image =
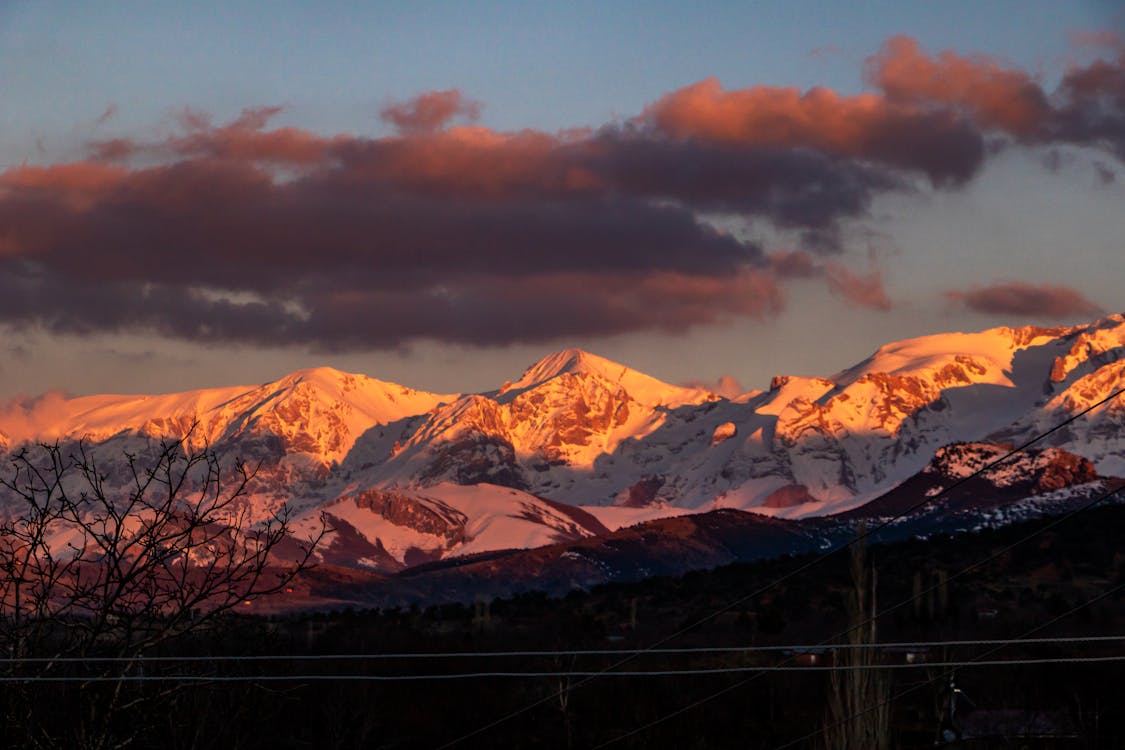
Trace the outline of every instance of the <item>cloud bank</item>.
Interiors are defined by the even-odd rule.
[[[1059,318],[1078,316],[1095,316],[1103,314],[1103,310],[1072,288],[1060,285],[1042,284],[1038,285],[1019,281],[1007,281],[985,286],[978,286],[965,291],[946,291],[946,297],[976,312],[988,314],[1010,314],[1024,316]]]
[[[379,115],[397,131],[390,137],[321,134],[273,124],[278,107],[250,107],[230,122],[215,124],[207,114],[184,109],[172,134],[157,140],[118,138],[91,143],[87,159],[48,166],[20,166],[0,173],[0,322],[77,333],[147,330],[186,340],[263,344],[307,344],[332,349],[391,347],[422,338],[487,345],[650,330],[683,331],[699,325],[773,314],[785,306],[784,285],[792,278],[813,278],[854,304],[882,310],[892,306],[877,268],[860,273],[844,265],[840,252],[848,224],[864,220],[878,195],[925,188],[957,189],[981,171],[997,139],[1013,146],[1079,145],[1125,159],[1125,52],[1068,71],[1056,91],[1047,93],[1035,77],[984,57],[924,53],[910,38],[897,37],[868,61],[867,76],[875,91],[856,96],[762,86],[729,91],[712,78],[663,95],[633,118],[591,130],[502,132],[473,125],[481,106],[453,89],[387,104]],[[751,240],[721,231],[704,218],[717,216],[787,232],[801,244],[797,253],[769,254]],[[1017,305],[1028,291],[989,288],[954,297],[973,309]],[[1040,302],[1059,299],[1058,288],[1039,287]]]

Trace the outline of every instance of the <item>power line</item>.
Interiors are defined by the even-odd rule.
[[[858,718],[870,712],[891,704],[911,693],[945,679],[953,674],[952,670],[903,690],[878,704],[874,705],[841,720],[780,746],[774,750],[783,750],[811,739],[826,731]],[[1081,610],[1125,589],[1125,582],[1053,618],[1047,622],[1026,631],[1025,636],[1041,631]],[[981,661],[999,649],[994,649],[975,658]]]
[[[550,658],[570,656],[665,655],[746,654],[761,652],[808,652],[829,648],[833,650],[892,649],[912,649],[1004,645],[1047,645],[1114,642],[1125,641],[1125,635],[1102,635],[1098,636],[1062,636],[1033,639],[973,639],[863,643],[858,644],[822,642],[805,644],[647,649],[606,649],[533,651],[419,652],[403,653],[289,654],[188,656],[38,657],[0,657],[0,664],[68,663],[136,663],[314,661],[353,661],[491,657],[504,658]],[[902,603],[879,613],[876,617],[880,617],[898,607]]]
[[[184,674],[162,675],[97,675],[89,676],[65,675],[0,676],[0,683],[26,683],[49,682],[78,683],[97,682],[208,682],[309,681],[369,681],[384,682],[456,680],[469,679],[588,677],[602,676],[622,678],[704,676],[752,672],[775,672],[872,671],[995,666],[1019,666],[1125,662],[1125,654],[1094,656],[1034,657],[1009,659],[870,664],[866,665],[799,665],[742,666],[664,670],[619,671],[604,673],[600,671],[501,671],[394,675],[321,673],[286,675],[194,675]]]
[[[1115,494],[1125,487],[1125,482],[1108,492],[1104,493],[1085,505],[1073,510],[983,559],[973,563],[950,576],[947,581],[954,580],[980,567],[1081,513],[1089,510]],[[762,671],[695,701],[689,705],[658,718],[644,725],[599,745],[594,749],[606,747],[666,721],[748,683],[766,672]],[[917,600],[940,586],[937,584],[879,612],[873,616],[832,636],[819,644],[818,648],[827,646],[834,640],[845,636],[854,630],[868,626],[875,620]],[[1004,646],[999,646],[988,653],[993,653]]]
[[[845,543],[825,552],[760,588],[731,602],[708,615],[655,642],[652,647],[658,647],[783,583],[808,570],[812,569],[839,552],[867,539],[918,509],[936,501],[957,488],[985,473],[1051,435],[1125,392],[1125,388],[1121,388],[1080,411],[946,487],[934,496],[927,497]],[[437,750],[445,750],[545,703],[556,699],[565,693],[583,686],[597,677],[591,676],[537,700],[440,746]],[[604,669],[609,672],[633,659],[636,655],[631,655]],[[714,698],[734,687],[715,693]],[[622,739],[636,733],[631,732],[617,739]],[[599,747],[618,741],[614,740]]]

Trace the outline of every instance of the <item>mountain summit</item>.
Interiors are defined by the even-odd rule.
[[[1025,441],[1125,386],[1125,316],[1116,315],[1085,325],[1062,328],[997,328],[973,334],[940,334],[887,344],[856,365],[828,378],[777,376],[768,390],[729,400],[702,389],[674,386],[579,348],[549,354],[496,392],[437,395],[329,368],[302,369],[270,383],[152,396],[46,397],[10,410],[0,422],[0,450],[13,451],[30,442],[84,440],[99,464],[111,463],[166,436],[180,437],[195,423],[194,439],[219,451],[223,459],[241,458],[260,466],[249,500],[254,518],[264,518],[284,504],[294,507],[302,524],[328,513],[342,533],[328,559],[364,559],[386,571],[419,560],[572,539],[649,518],[728,507],[791,518],[838,513],[885,495],[924,469],[951,443],[972,444],[981,455]],[[1125,399],[1117,398],[1052,436],[1044,445],[1089,463],[1088,477],[1125,474]]]
[[[160,395],[98,395],[69,398],[46,396],[11,410],[6,432],[11,443],[84,440],[97,445],[111,440],[181,438],[194,426],[193,442],[215,446],[245,442],[253,437],[264,438],[286,454],[305,454],[324,464],[342,460],[359,436],[369,428],[428,411],[458,396],[428,393],[327,367],[298,370],[277,380],[254,386],[233,386]]]
[[[632,399],[647,406],[662,406],[674,407],[716,398],[706,390],[698,388],[686,388],[669,384],[621,364],[577,348],[570,348],[548,355],[530,366],[517,381],[505,384],[497,393],[498,400],[509,401],[523,392],[565,375],[578,376],[593,376],[622,387]]]

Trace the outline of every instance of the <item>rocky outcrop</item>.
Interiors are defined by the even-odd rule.
[[[779,488],[770,493],[763,502],[763,506],[769,508],[787,508],[809,503],[819,502],[809,492],[808,488],[799,484],[790,484]]]
[[[369,510],[381,516],[395,525],[409,528],[422,533],[444,538],[448,546],[453,546],[465,540],[466,515],[452,508],[441,506],[430,500],[424,501],[416,497],[390,491],[368,490],[350,497],[342,498],[341,502],[353,502],[357,507]]]
[[[738,432],[737,427],[733,422],[728,421],[722,423],[715,428],[712,433],[710,445],[713,447],[736,436]]]

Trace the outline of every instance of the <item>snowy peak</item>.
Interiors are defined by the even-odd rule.
[[[1049,379],[1053,384],[1077,377],[1121,357],[1125,348],[1125,315],[1115,314],[1087,325],[1063,327],[999,327],[974,333],[941,333],[886,344],[860,363],[837,374],[832,379],[843,387],[874,373],[926,377],[941,386],[976,383],[986,383],[1005,387],[1020,386],[1021,370],[1028,371],[1036,379],[1042,379],[1044,363],[1049,371]]]
[[[193,437],[196,443],[215,445],[249,435],[271,435],[285,452],[310,454],[321,463],[341,460],[361,433],[372,426],[427,412],[456,396],[422,392],[359,375],[324,367],[298,371],[259,386],[236,386],[158,395],[103,395],[68,398],[50,394],[23,405],[10,405],[3,426],[14,444],[30,441],[79,440],[102,442],[118,436],[138,435],[147,438],[182,437],[195,426]]]
[[[1125,317],[1117,315],[1087,325],[1064,328],[996,328],[978,333],[939,334],[892,343],[832,378],[778,375],[768,391],[726,400],[703,388],[678,387],[578,348],[547,355],[498,391],[452,395],[429,393],[327,367],[299,370],[267,383],[156,395],[67,397],[53,393],[0,410],[0,450],[12,451],[28,440],[88,440],[100,465],[111,466],[126,452],[139,455],[162,438],[181,436],[194,425],[193,439],[211,446],[227,461],[239,458],[260,466],[247,499],[255,522],[286,505],[311,525],[328,513],[337,532],[323,559],[387,571],[467,553],[568,541],[600,533],[599,523],[614,525],[696,509],[735,508],[789,518],[839,513],[851,509],[907,508],[1004,451],[1000,444],[1021,444],[1125,386]],[[975,481],[941,511],[976,512],[979,491],[1000,502],[1096,484],[1095,476],[1125,476],[1125,396],[1096,408],[987,481]],[[600,523],[571,506],[593,507]]]
[[[833,379],[842,385],[848,385],[873,374],[900,376],[946,376],[951,380],[960,377],[971,382],[986,382],[1009,387],[1011,382],[1006,373],[1010,371],[1015,352],[1028,345],[1013,335],[1012,329],[997,328],[977,333],[955,333],[939,334],[905,340],[882,346],[873,354],[862,362],[836,375]]]
[[[264,433],[280,438],[287,451],[306,454],[325,464],[342,461],[361,434],[375,425],[385,424],[432,410],[441,402],[452,400],[455,396],[420,392],[400,385],[324,367],[294,372],[275,382],[265,384],[224,405],[225,411],[218,416],[226,439],[242,433]]]
[[[1050,375],[1051,383],[1056,384],[1081,377],[1103,365],[1111,363],[1125,357],[1125,315],[1118,314],[1106,318],[1090,326],[1077,329],[1074,335],[1068,338],[1071,344],[1068,350],[1054,360]]]
[[[596,373],[613,380],[613,376],[606,373],[622,373],[629,369],[624,366],[576,348],[569,348],[550,354],[528,367],[520,379],[511,385],[511,389],[525,389],[548,381],[563,374]]]
[[[570,348],[549,355],[530,366],[517,381],[505,384],[496,394],[497,400],[508,403],[524,392],[541,386],[566,375],[592,377],[618,385],[635,401],[649,407],[662,406],[673,407],[713,400],[717,397],[704,389],[674,386],[610,360],[576,348]]]

